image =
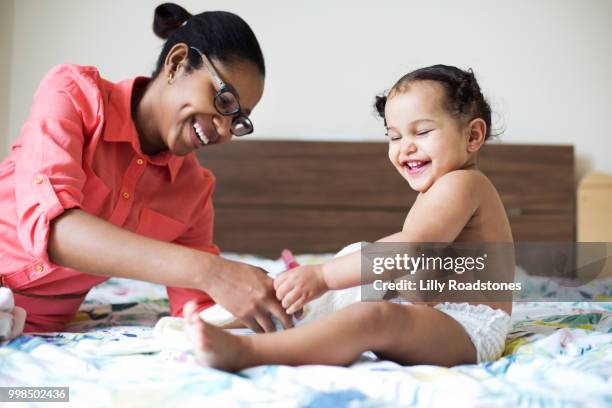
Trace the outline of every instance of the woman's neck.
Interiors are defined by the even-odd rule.
[[[131,101],[131,110],[132,116],[138,135],[142,153],[149,155],[154,155],[160,152],[166,148],[159,133],[156,120],[155,106],[153,102],[156,100],[155,94],[157,93],[156,80],[155,78],[144,84],[134,84]]]

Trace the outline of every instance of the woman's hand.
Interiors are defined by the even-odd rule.
[[[228,261],[218,256],[179,245],[160,241],[135,234],[78,209],[71,209],[53,220],[48,245],[49,258],[54,263],[94,275],[120,277],[157,283],[169,286],[198,289],[207,293],[248,327],[257,332],[276,330],[269,314],[275,315],[286,328],[292,327],[292,321],[276,298],[272,279],[261,269],[244,263]]]
[[[277,317],[286,329],[293,326],[291,317],[285,311],[275,296],[272,279],[262,269],[243,263],[218,259],[223,261],[217,269],[217,273],[207,274],[209,278],[213,274],[212,281],[206,283],[205,291],[219,304],[229,311],[248,327],[256,332],[275,332],[275,326],[271,318],[271,314]]]
[[[281,302],[287,313],[290,315],[301,310],[303,306],[312,300],[320,296],[329,289],[324,279],[323,273],[321,265],[309,265],[305,266],[301,266],[279,274],[274,281],[274,287],[276,290],[276,296]]]

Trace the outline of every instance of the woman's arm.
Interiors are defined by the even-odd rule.
[[[135,234],[78,209],[71,209],[52,220],[48,245],[48,254],[51,261],[57,264],[95,275],[120,277],[182,287],[207,289],[210,283],[212,267],[220,268],[221,259],[211,254],[195,251],[181,246],[160,241]]]
[[[71,209],[52,220],[47,250],[50,258],[54,263],[94,275],[113,276],[148,281],[165,285],[199,289],[206,292],[217,302],[225,307],[249,327],[256,331],[274,331],[274,325],[270,318],[270,313],[274,314],[287,327],[291,327],[291,320],[275,297],[272,281],[262,270],[249,265],[229,261],[215,255],[181,246],[144,237],[123,229],[78,209]]]

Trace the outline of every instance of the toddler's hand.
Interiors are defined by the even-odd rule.
[[[329,289],[324,279],[321,265],[308,265],[301,266],[279,274],[274,281],[274,286],[277,298],[285,309],[287,314],[292,314],[300,311],[305,304],[314,299],[320,296]]]

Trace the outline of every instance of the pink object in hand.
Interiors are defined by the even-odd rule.
[[[298,267],[299,265],[292,252],[288,249],[283,249],[281,253],[281,257],[283,260],[286,268],[288,269],[292,269]]]
[[[295,268],[299,266],[300,266],[292,252],[288,249],[283,249],[281,253],[281,257],[284,263],[287,270]],[[299,311],[295,313],[296,318],[298,319],[302,319],[303,315],[303,310],[299,310]]]

